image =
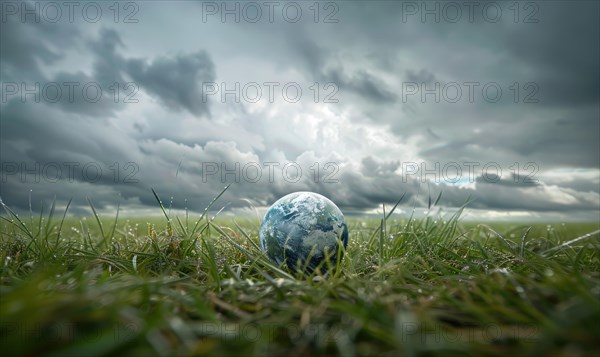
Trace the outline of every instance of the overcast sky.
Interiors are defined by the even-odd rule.
[[[34,210],[54,199],[61,208],[73,197],[73,213],[86,213],[86,196],[107,213],[119,204],[127,214],[159,213],[151,187],[174,209],[202,210],[229,182],[233,184],[219,202],[231,212],[254,205],[263,208],[289,192],[308,190],[327,195],[347,214],[375,212],[406,194],[401,213],[426,207],[430,196],[443,192],[440,204],[448,212],[468,201],[472,218],[598,219],[600,202],[599,2],[595,1],[481,2],[394,2],[390,1],[302,2],[194,2],[190,1],[100,2],[28,2],[1,1],[1,198],[9,207],[28,211],[30,194]]]

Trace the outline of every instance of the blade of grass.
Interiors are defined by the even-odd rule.
[[[102,245],[106,247],[104,248],[107,248],[107,244],[106,240],[107,238],[103,230],[102,224],[95,208],[91,200],[87,197],[86,198],[93,212],[94,216],[99,228],[102,239],[100,243]]]
[[[588,238],[596,235],[600,233],[600,229],[595,231],[591,232],[571,240],[564,243],[560,245],[546,250],[541,253],[542,256],[546,256],[548,253],[568,247],[575,243]]]
[[[165,209],[161,199],[159,197],[155,190],[152,187],[151,190],[158,203],[160,208],[164,215],[167,220],[167,227],[169,235],[173,234],[172,233],[171,220],[168,214]]]
[[[58,231],[57,236],[53,250],[56,251],[57,248],[60,240],[61,232],[62,234],[62,229],[66,216],[68,210],[72,201],[72,197],[68,202],[67,204],[60,223]]]
[[[226,185],[222,191],[214,198],[204,210],[203,212],[197,221],[189,236],[191,236],[194,234],[199,224],[207,213],[210,208],[225,192],[232,184],[231,183],[227,185]]]

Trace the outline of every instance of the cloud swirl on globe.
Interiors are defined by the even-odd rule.
[[[330,263],[333,268],[337,260],[338,246],[338,237],[346,249],[348,238],[348,231],[342,212],[332,201],[322,195],[311,192],[296,192],[287,195],[276,201],[268,210],[262,222],[259,233],[261,247],[266,253],[270,260],[279,265],[283,262],[293,271],[306,267],[305,272],[312,273],[318,266],[322,273],[327,271],[327,264],[324,260],[326,256],[330,256]],[[343,253],[338,259],[343,259]]]

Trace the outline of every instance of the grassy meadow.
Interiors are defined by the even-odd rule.
[[[285,355],[290,356],[341,355],[346,356],[513,355],[597,356],[600,352],[600,246],[598,223],[490,224],[463,222],[458,213],[417,219],[388,212],[379,219],[348,218],[349,243],[340,266],[324,275],[305,276],[271,264],[258,247],[258,218],[225,218],[212,215],[173,217],[157,203],[157,210],[163,209],[164,218],[128,218],[92,215],[83,219],[70,217],[68,212],[52,211],[18,216],[7,206],[0,222],[0,304],[1,348],[6,355],[92,356],[97,355],[177,356],[194,355]]]

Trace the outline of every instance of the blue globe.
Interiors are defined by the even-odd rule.
[[[261,247],[271,261],[278,265],[284,263],[293,271],[305,268],[307,273],[312,273],[318,266],[322,273],[327,271],[327,262],[323,262],[326,257],[330,257],[330,264],[333,268],[336,263],[340,240],[346,249],[348,238],[348,231],[342,212],[332,201],[322,195],[311,192],[296,192],[287,195],[276,201],[268,210],[261,224],[259,232]],[[343,255],[338,258],[342,260]]]

